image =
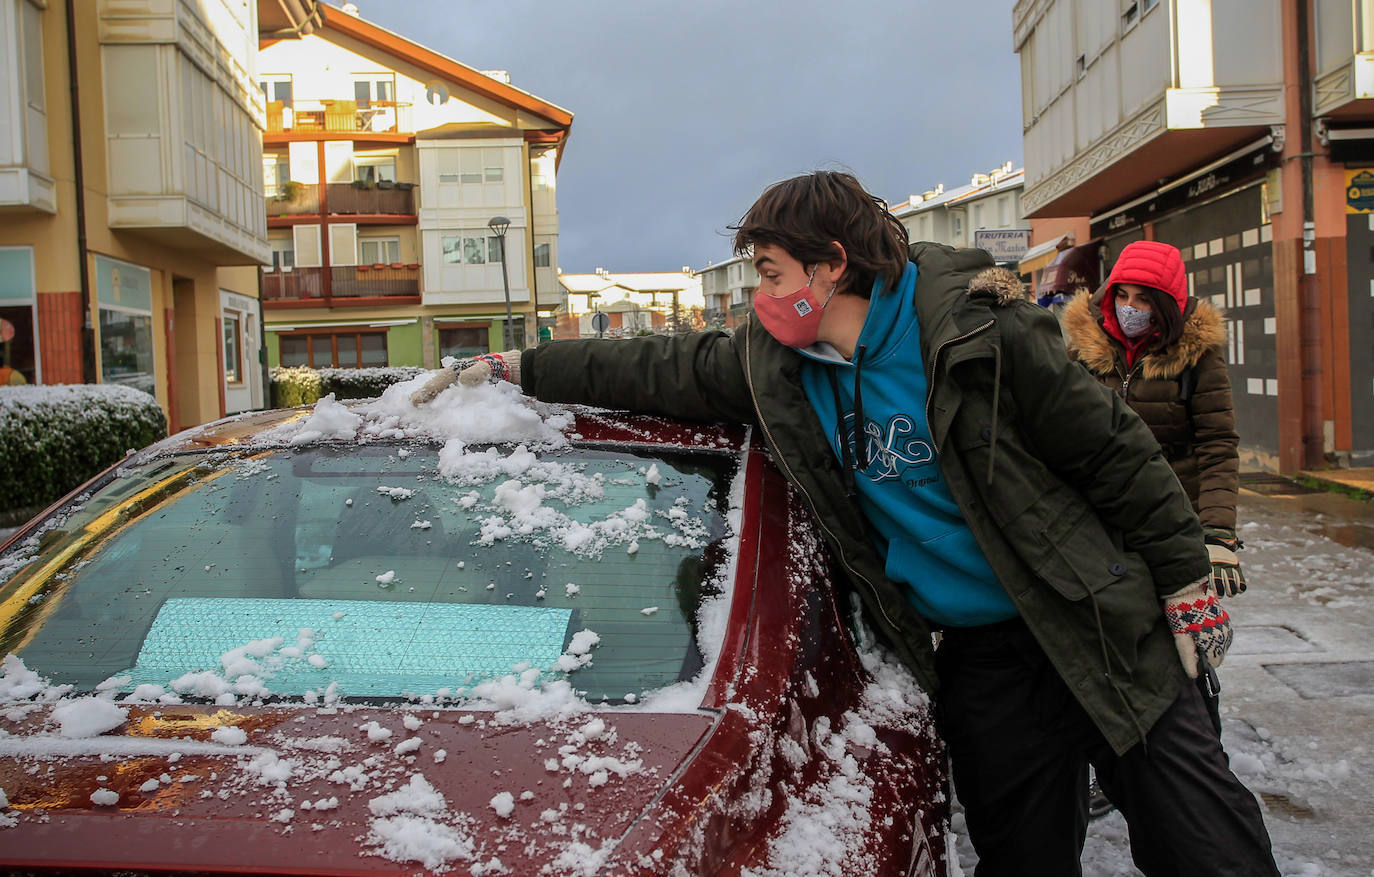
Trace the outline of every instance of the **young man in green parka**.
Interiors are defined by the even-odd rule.
[[[551,341],[529,350],[484,355],[439,372],[413,399],[425,405],[453,381],[510,380],[539,400],[585,404],[690,419],[756,423],[783,473],[806,500],[872,624],[932,694],[982,875],[1077,874],[1087,823],[1087,765],[1128,821],[1134,862],[1146,875],[1277,875],[1258,804],[1230,769],[1192,678],[1220,663],[1232,636],[1227,615],[1209,589],[1211,566],[1199,523],[1151,433],[1132,411],[1067,358],[1055,318],[1024,298],[1019,280],[981,251],[907,242],[905,228],[849,174],[819,171],[770,186],[736,227],[735,250],[751,256],[761,278],[751,316],[731,335],[713,331],[609,341]]]

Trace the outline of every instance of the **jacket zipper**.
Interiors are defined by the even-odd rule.
[[[939,357],[945,348],[951,344],[963,341],[980,333],[993,325],[995,321],[990,318],[987,322],[960,336],[943,342],[937,348],[931,360],[930,372],[927,376],[927,391],[926,410],[927,426],[931,421],[931,404],[933,400],[934,382],[934,376],[938,363]],[[939,441],[935,439],[933,428],[931,434],[936,453],[940,453]]]
[[[798,480],[785,459],[781,454],[776,454],[777,462],[785,471],[790,481],[805,499],[813,517],[821,528],[838,548],[839,558],[846,571],[855,579],[862,582],[870,591],[884,619],[892,630],[900,632],[902,628],[891,618],[886,609],[875,585],[863,575],[854,570],[848,562],[841,542],[826,524],[822,516],[818,514],[813,500]],[[754,407],[758,417],[760,426],[771,446],[775,446],[758,401],[752,377],[752,342],[746,333],[746,377]],[[746,325],[744,330],[748,333],[750,326]]]
[[[1141,364],[1136,364],[1138,365],[1123,376],[1118,367],[1118,375],[1123,377],[1123,382],[1121,390],[1121,395],[1124,401],[1129,401],[1128,393],[1131,382],[1141,368]]]

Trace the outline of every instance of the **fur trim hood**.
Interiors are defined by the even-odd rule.
[[[1019,277],[1007,269],[998,266],[981,270],[969,283],[969,294],[990,293],[995,296],[999,305],[1006,305],[1019,300],[1023,301],[1028,300],[1026,289]]]
[[[1147,353],[1139,359],[1142,377],[1153,379],[1174,379],[1187,367],[1195,365],[1208,350],[1221,348],[1226,342],[1225,318],[1221,312],[1207,300],[1190,300],[1185,316],[1183,331],[1179,340],[1164,350]],[[1069,354],[1097,375],[1108,375],[1116,372],[1118,361],[1124,363],[1124,351],[1121,345],[1105,331],[1100,309],[1092,296],[1084,293],[1075,297],[1065,308],[1061,318],[1068,344]]]

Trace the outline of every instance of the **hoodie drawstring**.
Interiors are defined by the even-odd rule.
[[[855,355],[855,373],[853,394],[854,398],[854,408],[856,427],[855,439],[856,443],[857,469],[862,472],[867,469],[869,462],[866,445],[866,435],[864,415],[861,392],[861,376],[863,360],[866,352],[866,345],[859,345]]]
[[[843,427],[845,410],[841,398],[835,368],[827,369],[826,373],[830,383],[835,404],[839,447],[842,465],[846,476],[846,492],[851,499],[857,498],[856,472],[865,470],[869,464],[864,427],[864,416],[861,392],[861,374],[863,358],[866,352],[866,345],[858,347],[855,355],[854,404],[854,450],[851,455],[850,439]]]
[[[995,365],[991,421],[991,430],[987,482],[990,486],[993,480],[997,438],[998,434],[998,417],[1001,383],[1000,383],[1002,363],[1000,343],[993,346]]]

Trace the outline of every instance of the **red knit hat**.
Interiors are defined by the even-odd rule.
[[[1173,297],[1182,312],[1187,298],[1187,282],[1181,254],[1176,247],[1156,241],[1138,241],[1129,244],[1123,249],[1111,272],[1107,282],[1108,296],[1116,284],[1134,284],[1159,290]]]

